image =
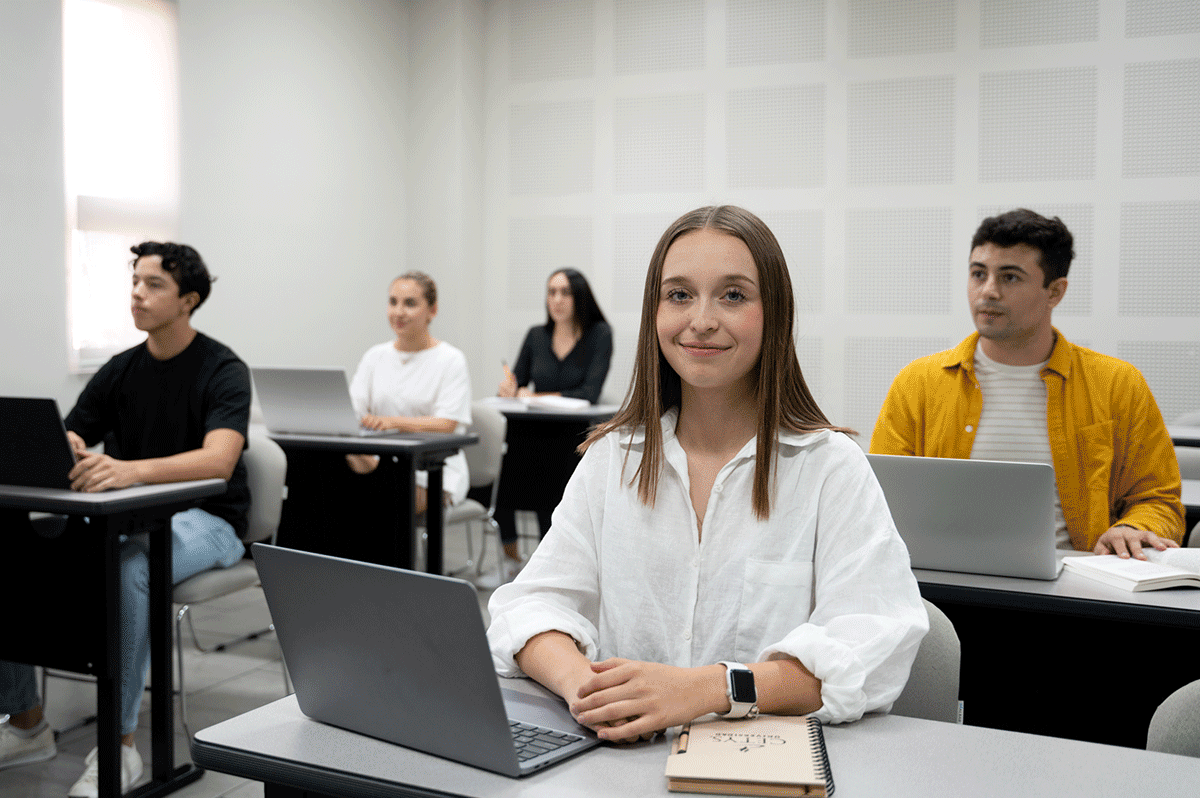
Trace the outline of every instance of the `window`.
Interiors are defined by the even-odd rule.
[[[92,371],[112,355],[145,337],[133,327],[129,311],[130,246],[146,239],[167,240],[176,236],[179,198],[179,143],[177,18],[174,4],[163,0],[64,0],[64,158],[67,216],[70,235],[67,270],[70,362],[73,372]]]

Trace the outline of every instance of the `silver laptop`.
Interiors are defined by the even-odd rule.
[[[362,427],[351,402],[347,380],[344,370],[335,368],[294,368],[257,367],[250,369],[267,429],[277,433],[320,434],[348,436],[370,436],[398,434],[394,431],[367,430]]]
[[[495,673],[475,588],[462,580],[254,543],[252,551],[300,710],[315,720],[508,776],[526,775],[600,744],[592,732],[574,721],[563,701],[502,688]]]
[[[1057,577],[1062,561],[1056,549],[1054,502],[1056,488],[1053,468],[1047,464],[868,454],[869,461],[882,488],[896,526],[909,551],[913,567],[941,570],[1049,580]]]

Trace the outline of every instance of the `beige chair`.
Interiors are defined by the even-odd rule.
[[[1153,715],[1149,725],[1146,750],[1196,757],[1200,757],[1200,679],[1184,685],[1169,696],[1161,703]]]
[[[467,431],[479,436],[479,443],[463,448],[467,460],[472,488],[491,486],[490,501],[486,507],[478,501],[469,498],[447,509],[443,521],[444,532],[454,525],[465,526],[468,558],[464,571],[474,567],[476,576],[481,574],[486,550],[487,533],[481,536],[478,559],[475,555],[472,534],[472,525],[477,522],[493,532],[498,553],[500,549],[500,528],[494,517],[503,458],[506,450],[507,421],[503,413],[486,403],[477,400],[472,406],[472,423]]]
[[[176,615],[176,654],[181,721],[188,738],[192,736],[188,723],[183,654],[182,622],[187,621],[193,643],[200,652],[222,651],[235,644],[254,639],[273,630],[273,625],[208,648],[201,646],[190,613],[192,607],[260,584],[253,560],[244,559],[229,568],[209,570],[195,575],[174,586],[173,597],[175,604],[181,605]],[[248,434],[249,447],[243,454],[251,498],[247,530],[242,539],[247,544],[268,539],[274,542],[281,516],[287,462],[283,450],[267,436],[265,426],[251,425]],[[284,677],[285,694],[291,691],[285,670]]]
[[[942,611],[929,601],[923,600],[930,620],[930,630],[922,640],[907,683],[891,710],[892,714],[955,723],[959,717],[959,680],[961,656],[961,644],[952,623]]]

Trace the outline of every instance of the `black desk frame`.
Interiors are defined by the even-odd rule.
[[[119,563],[120,535],[136,523],[139,531],[149,532],[149,622],[151,661],[151,781],[127,794],[131,798],[153,798],[166,795],[198,779],[204,771],[190,762],[175,768],[174,747],[172,648],[172,541],[169,519],[172,514],[194,505],[197,499],[225,491],[225,481],[216,479],[166,485],[138,487],[102,494],[80,494],[69,491],[0,486],[0,516],[10,523],[25,524],[12,535],[38,535],[28,518],[28,511],[68,515],[66,527],[58,537],[71,536],[85,542],[87,553],[99,559],[103,626],[100,645],[88,651],[87,638],[49,634],[31,638],[27,632],[15,635],[7,642],[19,641],[12,649],[6,648],[5,635],[0,635],[0,654],[7,659],[94,675],[97,683],[97,737],[100,797],[120,797],[120,657],[118,633],[121,597]],[[27,647],[29,639],[39,639],[42,653],[30,658]]]

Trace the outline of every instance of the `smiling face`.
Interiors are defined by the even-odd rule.
[[[560,271],[551,276],[547,284],[547,310],[549,317],[557,324],[568,324],[574,321],[575,317],[574,299],[568,278]]]
[[[178,324],[187,325],[190,313],[198,301],[198,294],[193,291],[180,296],[178,284],[173,276],[162,268],[162,258],[158,255],[147,255],[138,258],[134,266],[132,278],[131,311],[135,327],[140,330],[152,334]]]
[[[422,341],[428,334],[429,325],[437,313],[437,306],[429,304],[419,283],[412,279],[400,278],[393,281],[389,289],[387,313],[389,324],[401,342],[411,342]]]
[[[1053,343],[1051,312],[1063,297],[1067,283],[1066,278],[1058,278],[1045,287],[1040,250],[1025,244],[1002,248],[990,242],[974,248],[971,253],[968,280],[968,297],[974,323],[981,337],[986,355],[999,362],[1017,365],[1038,363],[1047,358]]]
[[[666,360],[679,375],[685,389],[733,391],[742,399],[754,394],[755,372],[762,351],[763,312],[757,267],[747,246],[736,237],[709,229],[701,229],[681,235],[671,244],[663,262],[660,299],[656,317],[656,329],[660,348]]]

